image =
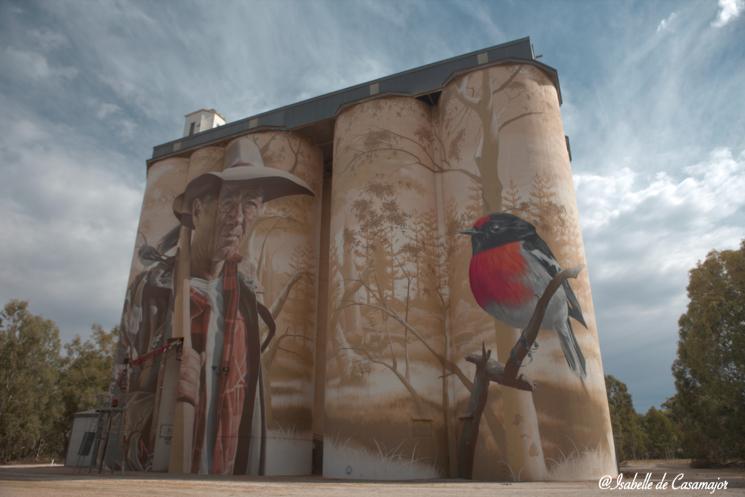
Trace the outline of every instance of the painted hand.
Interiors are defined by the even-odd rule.
[[[177,394],[177,400],[196,405],[199,389],[201,370],[205,360],[205,355],[191,348],[187,348],[182,351],[180,369],[180,373]]]

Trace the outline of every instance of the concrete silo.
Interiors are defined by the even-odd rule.
[[[487,480],[587,479],[615,473],[614,451],[594,314],[572,182],[569,153],[559,110],[561,101],[557,71],[535,60],[528,38],[439,62],[230,123],[154,147],[125,311],[119,362],[129,359],[125,451],[128,465],[150,470],[234,474],[319,474],[344,478],[408,479],[456,476]],[[518,338],[538,311],[546,317],[527,342]],[[543,310],[537,303],[551,280],[556,288]],[[576,278],[556,279],[562,268],[581,270]],[[510,363],[511,351],[520,349],[531,358]]]

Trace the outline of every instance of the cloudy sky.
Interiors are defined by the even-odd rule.
[[[385,1],[98,2],[3,0],[0,4],[0,171],[0,303],[16,297],[31,301],[32,310],[59,323],[64,341],[78,334],[86,336],[93,321],[110,328],[119,321],[145,179],[145,162],[154,146],[181,136],[184,113],[203,107],[215,107],[231,121],[357,83],[528,35],[544,62],[559,70],[564,101],[562,112],[572,147],[575,179],[606,371],[629,384],[638,411],[660,403],[674,392],[670,367],[675,354],[678,318],[686,306],[687,271],[711,249],[735,248],[745,236],[745,20],[743,0],[661,1],[505,1],[501,2]]]

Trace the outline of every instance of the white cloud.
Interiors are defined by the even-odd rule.
[[[52,123],[40,117],[22,111],[6,100],[3,107],[16,124],[0,136],[0,161],[5,179],[0,186],[0,231],[9,243],[0,244],[0,301],[18,298],[30,300],[33,309],[59,322],[65,340],[77,333],[85,334],[93,321],[108,326],[115,324],[122,305],[142,194],[142,186],[125,180],[120,172],[131,165],[120,155],[97,145],[68,126]]]
[[[79,72],[75,67],[67,66],[53,66],[49,64],[47,57],[43,54],[34,51],[19,49],[8,45],[0,54],[0,60],[3,66],[13,71],[14,75],[35,81],[42,81],[56,78],[71,79],[75,78]]]
[[[180,136],[183,114],[200,107],[214,107],[234,119],[450,56],[533,33],[537,51],[561,73],[564,123],[571,138],[588,259],[603,344],[614,344],[621,352],[603,349],[610,366],[628,361],[618,376],[654,375],[670,387],[669,363],[674,355],[676,318],[684,307],[687,270],[711,248],[728,248],[742,236],[745,213],[736,193],[741,184],[743,158],[731,152],[744,149],[745,108],[741,97],[745,74],[734,29],[711,30],[713,13],[702,16],[700,3],[676,3],[674,12],[656,3],[577,6],[585,23],[551,23],[566,16],[565,6],[551,4],[537,10],[519,2],[498,8],[488,3],[408,2],[401,4],[375,2],[224,2],[219,9],[200,3],[181,3],[177,9],[161,5],[104,0],[95,3],[45,2],[23,12],[0,17],[0,64],[3,95],[25,110],[5,113],[14,128],[0,140],[0,166],[7,181],[0,185],[0,210],[8,244],[0,245],[0,297],[30,297],[33,306],[69,329],[100,319],[107,325],[119,317],[138,213],[143,163],[152,146]],[[640,389],[650,392],[649,402],[659,403],[661,390],[642,378],[628,383],[636,396]],[[648,345],[649,365],[623,352],[634,343]],[[743,1],[722,2],[721,15],[731,24]],[[2,12],[21,11],[7,1]],[[577,44],[577,39],[594,39],[592,46]],[[719,144],[730,148],[707,155]],[[663,349],[662,366],[653,361]],[[53,119],[66,120],[66,126],[52,124]]]
[[[214,107],[237,118],[417,65],[414,59],[396,67],[403,49],[447,46],[438,33],[424,34],[408,29],[416,11],[431,12],[425,4],[381,5],[375,2],[349,7],[343,3],[333,6],[311,3],[250,5],[240,2],[218,9],[190,3],[171,9],[113,1],[87,4],[48,2],[39,7],[44,16],[20,15],[16,31],[5,30],[0,59],[10,91],[0,95],[0,107],[14,127],[0,138],[0,160],[6,180],[0,186],[0,229],[11,243],[0,245],[0,301],[15,297],[30,299],[34,310],[56,320],[66,334],[81,332],[94,320],[110,326],[120,316],[141,200],[141,185],[131,179],[144,177],[144,159],[152,146],[180,135],[181,115],[198,107]],[[86,72],[81,84],[52,89],[36,85],[28,92],[26,83],[76,77],[77,71],[69,60]],[[370,18],[388,21],[370,24]]]
[[[724,26],[738,17],[742,12],[745,4],[743,0],[719,0],[718,3],[719,9],[717,19],[712,22],[712,26],[719,28]]]
[[[688,271],[711,250],[736,249],[744,236],[743,217],[745,209],[745,149],[738,155],[725,148],[717,148],[710,152],[704,161],[678,167],[679,173],[661,171],[645,173],[626,162],[609,173],[575,174],[575,181],[581,221],[606,372],[616,374],[621,370],[624,379],[635,392],[646,392],[636,398],[644,408],[661,401],[673,391],[670,367],[674,358],[677,339],[677,319],[685,311]]]
[[[580,209],[583,214],[583,228],[588,231],[595,232],[606,228],[623,215],[631,214],[643,207],[645,212],[636,213],[646,219],[654,216],[663,218],[677,211],[686,213],[685,221],[689,226],[704,227],[723,220],[745,205],[745,151],[735,158],[730,150],[722,148],[712,151],[707,160],[682,168],[687,176],[678,181],[665,171],[643,175],[627,166],[606,174],[576,174],[575,179]]]
[[[745,204],[745,150],[736,158],[729,149],[715,149],[704,162],[684,167],[686,177],[676,179],[666,172],[644,175],[626,166],[606,175],[592,174],[576,174],[575,181],[579,208],[588,251],[599,250],[598,263],[592,268],[597,278],[610,279],[625,275],[641,268],[648,274],[656,274],[661,278],[668,278],[670,274],[683,275],[711,249],[735,248],[745,234],[740,223]],[[614,240],[613,245],[607,245],[607,240]]]
[[[678,15],[677,12],[673,12],[666,18],[660,21],[656,29],[658,33],[665,31],[672,31],[672,27],[674,22]]]

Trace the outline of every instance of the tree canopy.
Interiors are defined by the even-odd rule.
[[[49,451],[49,440],[52,435],[52,421],[60,414],[59,391],[57,383],[60,364],[60,345],[59,330],[53,322],[30,313],[26,302],[14,300],[8,303],[0,314],[0,362],[3,366],[0,370],[0,462]]]
[[[83,340],[78,336],[65,346],[62,354],[59,331],[54,322],[31,313],[27,302],[11,299],[0,313],[0,411],[0,462],[45,457],[58,457],[62,455],[75,412],[97,407],[97,395],[107,392],[112,372],[112,352],[117,333],[116,329],[108,332],[98,325],[93,325],[90,339]]]
[[[690,272],[688,291],[689,302],[687,310],[679,319],[679,340],[677,358],[672,366],[677,393],[669,403],[684,435],[683,446],[694,458],[711,463],[722,463],[732,459],[745,459],[745,239],[738,250],[713,251]]]
[[[640,418],[633,406],[631,395],[628,391],[626,384],[611,375],[606,375],[605,379],[612,425],[617,461],[620,463],[626,460],[645,457],[645,435]]]

